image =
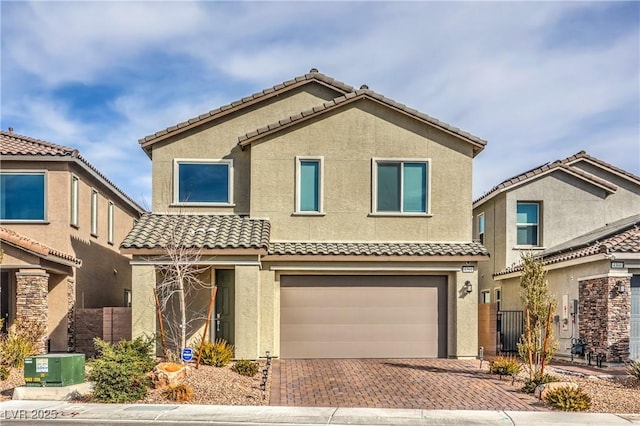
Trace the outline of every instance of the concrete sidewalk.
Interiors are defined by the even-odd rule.
[[[517,411],[476,411],[470,410],[450,411],[444,410],[306,407],[242,406],[185,405],[113,404],[72,403],[56,401],[17,401],[0,402],[0,423],[20,422],[35,417],[84,423],[98,423],[107,421],[153,423],[188,423],[272,425],[278,424],[309,425],[470,425],[585,425],[640,425],[640,414],[617,415],[613,414]]]

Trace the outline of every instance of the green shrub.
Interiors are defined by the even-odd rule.
[[[193,390],[189,385],[185,384],[179,384],[175,385],[171,385],[162,391],[163,397],[172,401],[181,402],[185,402],[190,400],[193,396]]]
[[[633,376],[637,379],[640,380],[640,360],[635,360],[637,361],[632,361],[629,368],[629,374]]]
[[[548,374],[544,374],[544,377],[537,374],[533,380],[527,379],[524,386],[521,390],[525,393],[531,394],[535,392],[535,390],[540,384],[544,384],[558,381],[558,378],[552,375]]]
[[[573,388],[566,386],[568,387],[561,387],[547,393],[545,397],[545,401],[555,408],[565,411],[583,411],[589,409],[591,406],[591,398],[582,388]]]
[[[9,326],[8,334],[0,339],[0,364],[8,367],[19,368],[23,367],[25,357],[37,354],[38,343],[41,342],[45,335],[45,327],[41,322],[33,320],[16,320],[10,328]]]
[[[257,373],[259,368],[259,363],[248,360],[239,360],[233,365],[232,370],[241,375],[249,377],[253,377]]]
[[[149,381],[146,375],[152,370],[155,363],[150,353],[153,342],[152,338],[143,338],[139,337],[132,341],[123,341],[113,344],[97,339],[93,339],[97,354],[97,358],[89,363],[91,367],[89,377],[94,383],[94,399],[105,402],[123,403],[141,399],[146,395]]]
[[[4,381],[8,379],[10,373],[10,369],[6,366],[2,365],[0,365],[0,381]]]
[[[230,363],[233,358],[234,353],[234,349],[233,345],[229,345],[224,339],[218,339],[214,342],[207,342],[203,345],[201,359],[202,363],[206,365],[211,365],[217,367],[223,367]]]
[[[513,376],[518,374],[521,370],[521,365],[517,358],[513,357],[509,357],[497,356],[494,360],[490,362],[490,373],[501,375],[499,376],[508,375]]]

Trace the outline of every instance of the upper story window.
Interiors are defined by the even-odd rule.
[[[92,188],[91,193],[91,235],[96,236],[98,235],[98,191]]]
[[[481,303],[486,304],[491,302],[490,291],[488,290],[483,290],[481,293]]]
[[[70,206],[70,223],[72,226],[79,227],[79,180],[77,176],[73,175],[71,177],[71,183]]]
[[[4,172],[0,174],[0,220],[7,221],[44,221],[46,217],[46,177],[45,172]]]
[[[322,202],[323,194],[323,158],[296,157],[296,213],[321,213],[323,210]]]
[[[200,160],[176,159],[174,165],[174,202],[180,204],[232,205],[233,164],[232,160]]]
[[[536,246],[540,245],[539,236],[539,218],[540,204],[536,202],[517,202],[517,216],[516,220],[517,224],[517,245],[526,246]]]
[[[107,235],[108,236],[107,240],[109,244],[113,244],[114,242],[114,203],[111,201],[108,202],[107,221],[107,230],[108,228]]]
[[[484,244],[485,224],[485,217],[484,213],[482,213],[478,215],[478,220],[477,224],[478,228],[478,238],[481,244]]]
[[[428,196],[429,192],[429,160],[423,160],[373,159],[373,213],[429,214]]]

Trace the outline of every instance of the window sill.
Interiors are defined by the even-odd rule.
[[[373,212],[368,214],[368,217],[422,217],[422,218],[426,217],[430,217],[434,216],[430,213],[411,213],[391,212]]]
[[[522,250],[541,251],[546,250],[546,247],[540,246],[532,246],[522,245],[518,245],[514,247],[513,246],[513,250]]]
[[[302,211],[298,212],[294,212],[290,215],[295,216],[319,216],[321,217],[326,215],[326,213],[324,212],[309,212]]]
[[[198,203],[174,203],[170,204],[170,207],[235,207],[236,205],[237,204],[221,203],[210,203],[200,202]]]
[[[46,220],[32,220],[12,219],[1,219],[0,222],[2,224],[8,223],[13,224],[38,224],[47,225],[51,223]]]
[[[71,222],[70,226],[75,229],[78,230],[80,228],[78,224],[72,224]]]
[[[97,238],[99,237],[98,234],[93,233],[89,234],[92,236],[90,237]]]

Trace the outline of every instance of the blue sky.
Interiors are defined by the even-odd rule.
[[[1,128],[79,149],[84,156],[138,202],[150,207],[151,163],[136,142],[142,137],[304,73],[312,68],[355,87],[365,84],[377,92],[488,140],[488,146],[474,161],[474,198],[502,180],[548,161],[564,158],[581,150],[640,176],[640,2],[14,2],[2,1],[1,6]]]

